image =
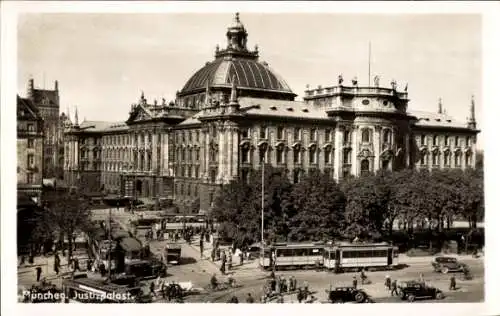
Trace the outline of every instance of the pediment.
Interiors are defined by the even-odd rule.
[[[131,112],[127,121],[127,123],[131,123],[150,120],[152,119],[152,117],[148,110],[143,107],[144,106],[138,105],[137,105]]]

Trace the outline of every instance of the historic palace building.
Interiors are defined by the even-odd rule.
[[[187,206],[199,203],[201,212],[209,211],[218,189],[223,184],[236,179],[246,179],[251,170],[259,170],[265,164],[283,170],[292,182],[297,182],[311,170],[322,170],[338,181],[347,176],[359,176],[382,169],[395,170],[406,168],[432,169],[441,168],[466,168],[475,166],[477,132],[472,99],[469,118],[463,124],[447,115],[439,101],[436,113],[413,112],[408,109],[409,98],[407,88],[400,89],[394,80],[389,87],[382,87],[376,75],[369,86],[360,86],[355,78],[349,84],[339,75],[335,85],[306,90],[302,101],[295,101],[296,96],[284,80],[273,71],[268,64],[260,61],[257,47],[253,50],[247,49],[247,31],[236,14],[234,22],[227,30],[227,45],[224,49],[216,48],[214,61],[207,63],[191,77],[177,94],[175,101],[148,102],[143,94],[137,103],[132,104],[127,121],[117,123],[85,121],[81,123],[73,122],[65,132],[64,166],[65,176],[72,184],[126,196],[157,198],[173,198],[177,204]]]

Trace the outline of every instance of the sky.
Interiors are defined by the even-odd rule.
[[[371,74],[380,76],[381,86],[390,86],[390,80],[395,79],[401,89],[408,83],[409,110],[437,111],[438,98],[442,98],[443,106],[447,113],[462,122],[468,117],[472,94],[476,101],[476,118],[480,129],[482,118],[482,33],[481,14],[399,14],[391,15],[369,14],[309,13],[258,13],[242,12],[240,17],[248,32],[248,49],[259,46],[260,60],[268,62],[271,68],[285,80],[301,101],[306,85],[313,87],[335,85],[340,73],[348,83],[356,75],[361,85],[368,84],[369,43],[371,43]],[[77,106],[80,120],[126,121],[131,104],[137,101],[142,90],[148,100],[165,98],[170,101],[193,74],[207,62],[213,60],[216,45],[226,46],[226,30],[233,20],[233,13],[94,14],[76,13],[30,13],[20,15],[18,21],[18,93],[24,97],[29,76],[35,79],[35,87],[53,89],[55,79],[59,81],[61,112],[69,110],[72,116]]]

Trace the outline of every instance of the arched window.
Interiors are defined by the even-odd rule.
[[[462,165],[461,158],[461,152],[456,152],[455,155],[455,165],[456,167],[460,167]]]
[[[368,160],[367,159],[363,159],[361,162],[361,174],[362,176],[367,175],[370,173],[370,164]]]
[[[450,159],[449,159],[450,157],[449,152],[445,152],[444,155],[444,165],[447,166],[450,164]]]
[[[309,149],[309,163],[311,164],[315,164],[316,162],[316,149],[313,145],[313,147]]]
[[[471,154],[469,151],[467,154],[466,152],[465,159],[465,164],[467,167],[471,167],[472,163],[471,165]]]
[[[428,163],[428,154],[429,153],[426,152],[422,153],[421,160],[421,165],[427,165]]]
[[[370,130],[366,128],[362,130],[362,142],[366,143],[369,142],[370,142]]]
[[[382,163],[382,169],[385,170],[389,170],[390,161],[387,159],[385,160],[383,160]]]
[[[331,147],[327,147],[324,152],[324,163],[326,164],[330,164],[331,162],[331,156],[332,152],[330,148]]]
[[[265,147],[261,147],[259,150],[259,162],[261,163],[265,162],[264,163],[268,162],[266,160],[266,153],[267,151]]]
[[[390,144],[391,142],[391,131],[389,129],[385,129],[383,133],[383,142],[386,144]]]
[[[294,163],[299,163],[300,161],[300,149],[298,148],[294,148],[293,154],[294,156]]]
[[[276,151],[276,163],[279,164],[284,163],[284,149],[282,147],[278,147]]]
[[[249,161],[249,155],[250,149],[247,147],[243,147],[241,151],[242,153],[242,163],[248,163]]]
[[[437,152],[433,152],[432,155],[432,165],[436,166],[437,165],[439,164],[438,158],[438,154]]]

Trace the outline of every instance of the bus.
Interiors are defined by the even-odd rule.
[[[323,264],[326,269],[335,271],[336,272],[354,270],[358,271],[362,269],[374,270],[385,269],[391,269],[398,264],[398,248],[387,243],[338,243],[324,248],[323,259]]]
[[[80,278],[76,279],[63,279],[62,287],[65,299],[65,303],[136,303],[147,302],[149,299],[143,293],[140,286],[135,282],[125,282],[129,284],[119,284],[101,280],[85,278]]]
[[[266,270],[270,268],[280,269],[289,268],[291,269],[321,267],[323,262],[323,255],[324,243],[319,242],[315,243],[277,243],[273,244],[269,247],[265,247],[261,250],[260,267]]]

